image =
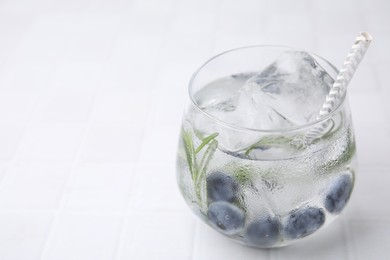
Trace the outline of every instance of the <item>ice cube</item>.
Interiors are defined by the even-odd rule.
[[[316,119],[317,114],[321,107],[329,90],[333,83],[333,79],[318,63],[310,54],[300,51],[286,51],[279,56],[276,61],[261,72],[247,80],[247,81],[241,92],[245,92],[251,95],[254,103],[254,108],[261,114],[265,105],[268,107],[292,125],[298,125],[305,124]]]
[[[293,125],[290,121],[281,114],[271,106],[264,102],[263,98],[269,98],[263,94],[263,90],[256,85],[246,84],[239,92],[239,99],[238,97],[237,107],[235,111],[238,115],[241,121],[241,125],[249,128],[267,130],[284,128]]]
[[[226,92],[226,84],[224,89],[221,89],[221,83],[228,84],[234,84],[230,81],[225,81],[219,80],[212,83],[196,94],[203,111],[217,119],[226,123],[240,127],[254,129],[270,129],[281,128],[285,126],[291,126],[291,123],[286,120],[273,109],[261,103],[256,103],[253,98],[257,96],[249,90],[244,92],[243,87],[245,81],[241,81],[241,86],[233,92],[222,97],[220,94]],[[200,113],[193,115],[192,120],[196,129],[205,136],[215,132],[219,133],[218,139],[219,143],[219,148],[226,151],[235,152],[242,151],[258,141],[263,134],[255,131],[244,131],[235,129],[219,123]],[[210,88],[219,94],[212,94]],[[253,91],[259,91],[254,88]],[[217,88],[221,91],[215,91]]]
[[[202,107],[205,112],[211,115],[215,118],[226,123],[241,127],[253,129],[267,129],[280,128],[291,125],[288,121],[271,108],[255,101],[256,94],[249,91],[241,91],[245,82],[241,82],[241,90],[236,90],[233,95],[226,95],[225,98],[215,98],[206,102],[202,103]],[[256,132],[244,131],[236,130],[225,125],[214,122],[202,115],[196,117],[196,128],[202,132],[206,133],[219,132],[218,138],[220,143],[219,147],[224,150],[234,152],[242,151],[258,141],[262,135]]]
[[[241,81],[241,85],[232,92],[230,94],[226,93],[229,85],[236,84],[231,81],[223,80],[219,80],[208,86],[208,88],[212,88],[218,95],[214,94],[211,96],[210,91],[206,91],[206,87],[202,92],[202,96],[208,95],[207,96],[202,103],[202,107],[205,112],[224,122],[240,127],[252,129],[270,129],[281,128],[293,125],[281,115],[272,107],[261,101],[263,97],[263,90],[256,85],[250,84],[246,84],[245,81]],[[221,84],[226,87],[223,89],[220,88]],[[241,80],[240,78],[235,81]],[[201,95],[196,95],[200,97]]]
[[[242,73],[219,79],[210,83],[198,92],[196,96],[198,103],[205,112],[223,122],[243,128],[267,130],[279,129],[304,124],[314,120],[332,84],[333,80],[309,53],[297,51],[288,51],[281,54],[274,62],[261,72],[257,73]],[[254,131],[239,131],[216,122],[201,113],[193,116],[192,120],[196,129],[205,135],[218,132],[219,148],[233,152],[243,151],[258,141],[264,134]]]

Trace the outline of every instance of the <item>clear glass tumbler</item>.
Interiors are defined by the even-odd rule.
[[[191,79],[189,86],[190,101],[184,113],[177,155],[177,179],[180,190],[185,200],[192,210],[207,224],[224,235],[238,242],[255,247],[266,248],[283,246],[312,234],[329,224],[341,213],[348,201],[354,185],[355,175],[355,141],[349,106],[344,95],[329,114],[318,121],[313,114],[304,114],[308,111],[318,111],[324,101],[318,101],[325,96],[338,71],[332,64],[317,55],[286,47],[272,46],[251,46],[231,50],[215,56],[198,69]],[[283,54],[292,52],[301,55],[302,68],[297,76],[310,84],[323,84],[321,95],[300,88],[289,91],[282,90],[275,86],[283,75],[274,72],[291,61],[284,61]],[[242,87],[254,80],[263,84],[260,90],[277,99],[281,95],[288,100],[303,103],[297,110],[290,109],[288,104],[280,109],[284,112],[279,115],[278,107],[269,109],[269,102],[264,108],[261,100],[252,100],[256,94],[241,100],[243,95]],[[255,118],[251,111],[238,107],[237,102],[255,102],[268,115],[263,118]],[[257,121],[270,119],[278,128],[259,122],[266,127],[257,127]],[[300,145],[300,142],[312,132],[317,133],[307,145]],[[306,80],[308,71],[315,74],[318,81]],[[298,121],[306,115],[307,122]],[[324,85],[322,81],[328,81],[328,85]],[[293,95],[294,99],[289,99],[289,95]],[[289,119],[284,118],[285,111]]]

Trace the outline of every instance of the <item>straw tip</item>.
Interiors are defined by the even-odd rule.
[[[371,42],[373,39],[373,37],[367,32],[361,32],[360,35],[363,39],[363,40],[367,42]]]

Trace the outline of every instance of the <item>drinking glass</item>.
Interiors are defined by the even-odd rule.
[[[288,100],[290,94],[300,97],[292,100],[320,108],[322,103],[308,93],[296,93],[292,91],[282,91],[273,85],[278,79],[265,73],[259,78],[260,72],[274,71],[279,66],[285,66],[283,59],[284,53],[302,53],[311,58],[300,61],[310,68],[327,75],[316,75],[319,84],[326,80],[331,83],[339,72],[332,64],[318,55],[280,46],[249,46],[228,51],[211,58],[194,73],[189,84],[189,101],[182,119],[182,125],[177,154],[177,181],[182,195],[193,212],[208,225],[222,234],[238,242],[253,247],[266,248],[283,246],[306,237],[325,227],[340,214],[349,200],[354,184],[356,167],[354,134],[349,106],[345,94],[329,115],[317,120],[312,114],[310,120],[303,123],[277,122],[278,127],[269,126],[259,127],[252,122],[261,121],[263,117],[254,117],[251,111],[238,107],[237,102],[244,102],[243,107],[247,106],[246,102],[258,102],[268,117],[273,117],[279,108],[262,106],[261,99],[256,101],[251,95],[242,101],[243,87],[254,78],[264,83],[261,89],[277,99],[281,95]],[[302,109],[296,111],[283,108],[293,118],[313,108],[302,105]],[[318,133],[307,145],[300,143],[308,133]],[[305,79],[307,70],[297,71],[299,77]],[[277,120],[285,120],[282,115]],[[329,91],[329,87],[321,91]],[[278,58],[280,63],[274,63]]]

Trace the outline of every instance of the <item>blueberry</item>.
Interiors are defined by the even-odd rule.
[[[238,189],[238,185],[232,177],[227,175],[222,172],[218,171],[213,171],[207,178],[207,193],[209,198],[213,201],[223,201],[232,202],[236,200]]]
[[[347,175],[342,175],[332,186],[329,192],[326,197],[325,202],[325,208],[331,213],[336,213],[334,214],[340,213],[345,206],[349,199],[353,186],[352,178]]]
[[[221,232],[225,234],[232,235],[238,233],[242,228],[244,226],[245,218],[244,212],[239,208],[232,204],[224,201],[217,201],[219,202],[214,202],[210,204],[208,209],[207,216],[210,221],[211,225],[217,228]]]
[[[251,245],[260,247],[269,246],[273,244],[278,240],[280,232],[280,222],[275,218],[270,217],[265,219],[259,219],[253,222],[247,227],[246,234],[246,238]]]
[[[284,230],[287,237],[295,239],[304,237],[309,235],[313,233],[317,230],[324,224],[325,220],[325,214],[323,210],[319,208],[310,207],[301,208],[293,211],[289,214]]]

